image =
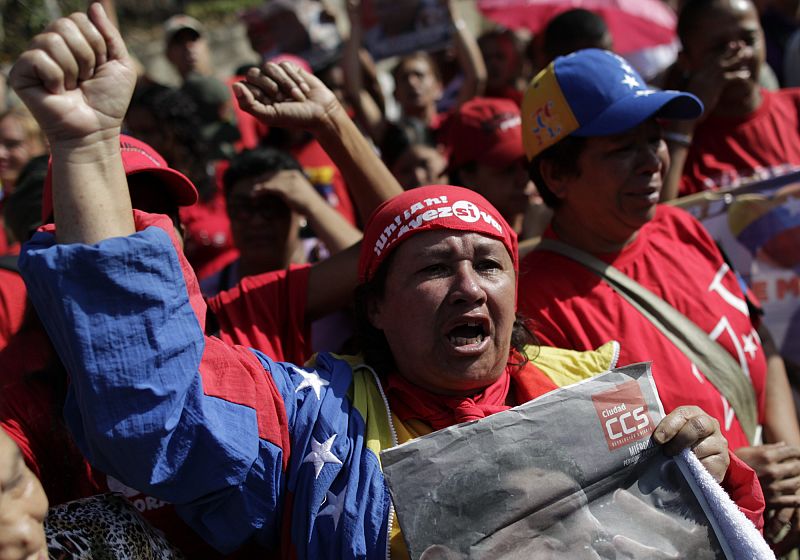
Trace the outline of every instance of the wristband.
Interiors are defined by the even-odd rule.
[[[676,133],[678,132],[663,131],[663,138],[667,141],[687,148],[691,146],[692,140],[692,136],[688,134]]]

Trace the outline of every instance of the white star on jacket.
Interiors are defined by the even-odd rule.
[[[344,508],[344,497],[345,491],[343,490],[338,496],[327,490],[325,505],[319,512],[318,516],[326,515],[330,515],[333,519],[335,529],[337,528],[339,520]]]
[[[298,386],[295,391],[296,393],[306,388],[312,388],[318,400],[321,398],[320,390],[322,386],[329,386],[329,381],[322,379],[315,370],[308,372],[293,366],[292,369],[303,377],[303,381]]]
[[[340,465],[343,463],[330,451],[337,434],[335,434],[323,443],[318,442],[315,438],[312,437],[311,447],[312,451],[303,459],[303,463],[310,462],[314,464],[315,472],[315,479],[318,478],[323,467],[327,463],[331,463]]]

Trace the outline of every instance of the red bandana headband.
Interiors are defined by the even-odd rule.
[[[484,198],[475,192],[461,187],[445,185],[432,185],[409,190],[381,204],[373,213],[365,227],[359,262],[359,283],[367,282],[372,278],[382,262],[404,241],[414,234],[430,230],[447,229],[479,233],[502,241],[513,260],[514,270],[518,272],[517,236],[497,210]]]

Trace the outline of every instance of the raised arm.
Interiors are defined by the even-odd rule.
[[[461,17],[456,6],[456,0],[446,0],[449,13],[455,33],[454,37],[456,53],[460,68],[464,74],[464,82],[460,89],[456,103],[457,107],[475,97],[482,95],[485,89],[487,77],[487,72],[484,60],[476,40],[466,23]]]
[[[233,85],[240,107],[269,125],[300,128],[311,131],[338,167],[347,183],[361,218],[364,223],[373,210],[385,200],[402,192],[402,188],[346,113],[333,94],[318,78],[284,61],[280,64],[268,63],[261,69],[251,69],[243,82]]]
[[[281,170],[276,176],[276,180],[256,183],[255,192],[269,192],[278,196],[293,210],[306,218],[314,232],[323,242],[328,250],[334,255],[360,241],[362,236],[360,231],[353,226],[320,195],[302,172],[297,170]]]
[[[363,29],[361,19],[361,0],[347,0],[347,12],[350,24],[349,34],[344,44],[342,59],[345,89],[350,100],[353,104],[358,120],[375,142],[380,142],[386,130],[387,121],[383,111],[368,90],[364,88],[362,70],[362,57],[371,57],[361,47],[363,40]]]
[[[133,213],[119,151],[121,125],[136,78],[122,39],[97,3],[85,15],[75,14],[58,20],[34,40],[12,70],[11,82],[45,131],[53,149],[54,200],[57,235],[38,231],[23,249],[19,263],[30,297],[71,379],[63,414],[80,450],[94,466],[131,486],[173,503],[188,523],[219,549],[231,551],[256,534],[266,542],[276,542],[289,442],[287,415],[295,404],[291,369],[242,348],[230,348],[217,339],[203,337],[200,309],[192,306],[199,293],[196,279],[179,249],[172,222],[165,216]]]
[[[63,243],[94,243],[110,237],[124,236],[134,232],[132,213],[126,180],[119,151],[120,128],[135,84],[136,72],[121,36],[99,4],[91,4],[87,14],[75,14],[52,23],[44,32],[36,36],[11,70],[9,82],[39,123],[49,142],[52,155],[54,212],[58,228],[58,242]]]
[[[241,107],[268,124],[287,127],[300,127],[312,131],[341,171],[350,189],[362,220],[366,221],[373,210],[384,201],[402,192],[402,188],[345,112],[332,93],[315,77],[287,63],[276,64],[270,63],[261,70],[251,70],[244,82],[234,86]],[[352,247],[313,267],[309,277],[306,319],[312,320],[346,305],[351,300],[357,281],[358,247]]]

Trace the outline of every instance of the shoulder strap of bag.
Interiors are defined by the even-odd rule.
[[[558,253],[584,265],[605,280],[609,285],[661,331],[670,341],[694,363],[731,405],[749,441],[753,445],[757,428],[757,412],[755,391],[740,365],[719,343],[710,339],[707,333],[671,305],[614,267],[585,252],[553,239],[543,239],[536,250],[547,250]]]

